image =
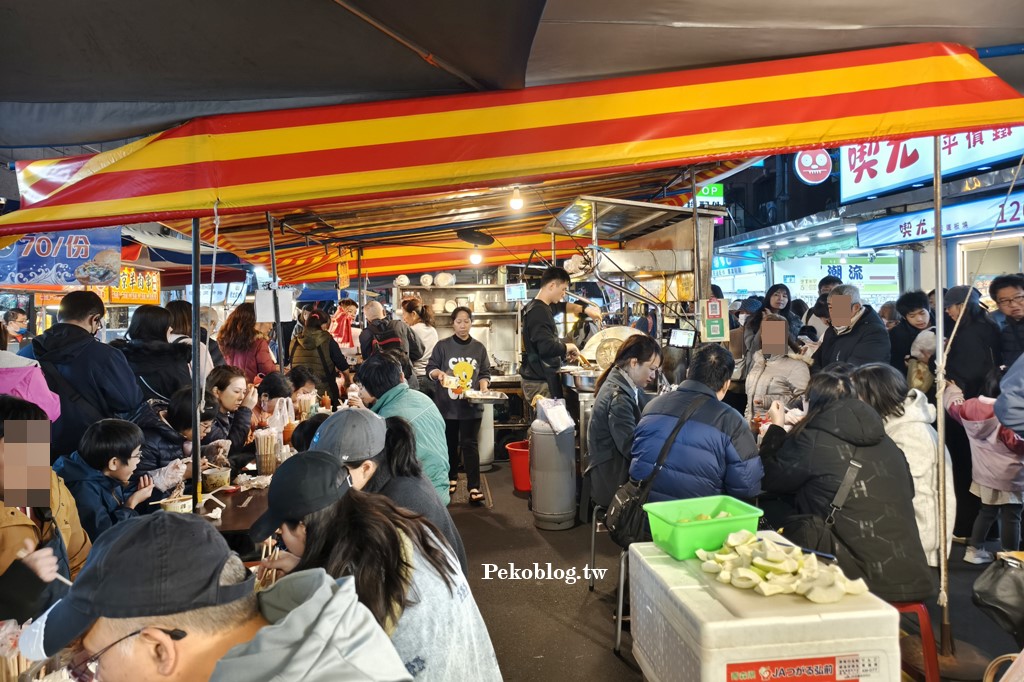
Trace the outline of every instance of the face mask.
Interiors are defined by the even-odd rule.
[[[737,316],[740,326],[744,325],[749,316],[748,314],[742,313]]]
[[[29,329],[26,327],[20,327],[16,332],[16,334],[21,335],[28,333]]]

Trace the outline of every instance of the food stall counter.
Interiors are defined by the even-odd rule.
[[[648,681],[688,680],[695,682],[783,679],[827,681],[854,680],[865,682],[900,680],[898,614],[895,608],[871,594],[849,595],[834,604],[815,604],[798,595],[784,594],[767,597],[715,581],[714,576],[701,571],[699,559],[677,561],[651,543],[633,543],[629,551],[629,567],[633,653]]]

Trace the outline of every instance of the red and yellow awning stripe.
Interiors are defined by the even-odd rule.
[[[23,163],[17,166],[26,207],[0,219],[0,234],[211,215],[215,201],[224,215],[357,199],[382,198],[539,179],[627,171],[708,160],[751,156],[865,140],[914,136],[1024,122],[1024,98],[981,64],[971,50],[954,44],[932,43],[751,64],[500,92],[202,118],[115,150],[93,156]]]

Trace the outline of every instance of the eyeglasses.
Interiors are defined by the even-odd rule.
[[[1024,304],[1024,294],[1021,294],[1008,299],[1001,299],[997,300],[998,305],[1003,306]]]
[[[87,656],[88,652],[83,649],[74,656],[67,666],[67,671],[75,682],[93,682],[97,673],[99,660],[103,654],[119,643],[142,633],[146,628],[141,628],[126,635],[116,640],[92,656]],[[154,628],[167,635],[174,641],[179,641],[187,635],[185,631],[178,629],[172,629]]]

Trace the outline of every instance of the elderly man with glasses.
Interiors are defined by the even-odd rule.
[[[1010,367],[1024,351],[1024,275],[1018,274],[1011,274],[997,277],[993,280],[989,288],[989,294],[1005,317],[1001,335],[1002,347],[1002,364]]]

